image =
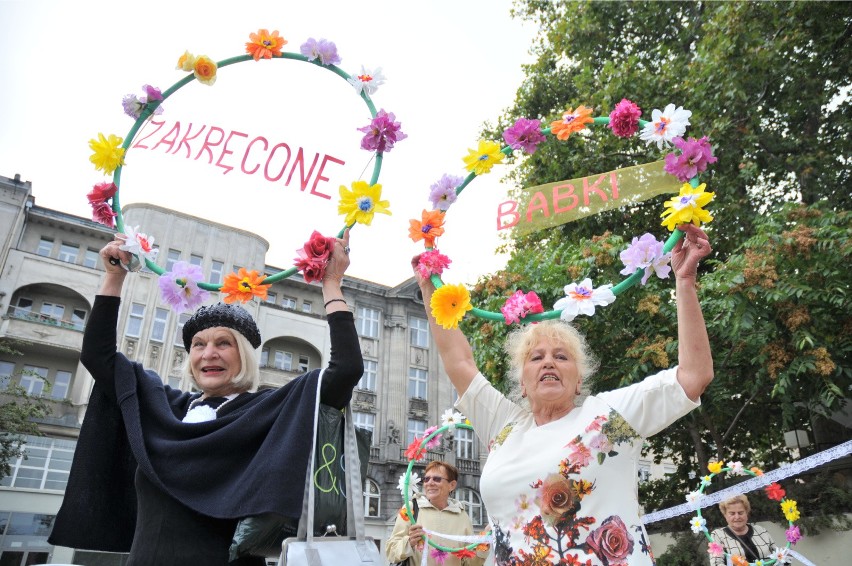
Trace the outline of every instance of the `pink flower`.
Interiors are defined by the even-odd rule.
[[[165,273],[159,277],[158,283],[163,301],[168,304],[178,313],[194,311],[209,297],[209,292],[199,288],[197,282],[204,277],[200,266],[190,264],[183,261],[177,261],[170,272]]]
[[[634,541],[626,526],[620,517],[614,515],[607,518],[602,522],[600,527],[591,532],[586,539],[586,544],[603,563],[612,566],[629,564],[627,559],[633,551]]]
[[[708,139],[705,135],[699,141],[691,136],[687,142],[681,137],[676,137],[671,141],[682,153],[678,156],[673,152],[666,155],[664,171],[675,176],[682,182],[687,182],[698,174],[706,170],[708,165],[717,162],[718,158],[714,156]]]
[[[103,201],[91,204],[93,210],[92,217],[93,220],[110,228],[115,228],[115,223],[114,219],[117,215],[109,204]]]
[[[427,450],[437,448],[440,444],[442,437],[441,433],[428,440],[425,447]],[[425,430],[423,438],[426,438],[439,428],[436,426],[431,426]]]
[[[628,138],[636,134],[639,127],[639,119],[641,115],[641,111],[640,106],[625,98],[618,102],[610,115],[610,120],[608,126],[616,136]]]
[[[356,129],[366,134],[361,141],[361,148],[370,151],[376,151],[380,153],[390,152],[396,142],[406,138],[408,136],[400,130],[401,126],[400,122],[395,121],[395,116],[392,112],[387,114],[383,109],[378,112],[369,125]]]
[[[444,211],[448,210],[451,205],[457,200],[456,188],[463,183],[463,177],[448,175],[446,174],[438,181],[430,186],[430,200],[434,208]]]
[[[448,556],[448,553],[437,548],[433,548],[430,552],[431,557],[435,562],[437,564],[443,566]]]
[[[575,464],[581,467],[589,466],[592,456],[591,452],[580,440],[574,440],[566,446],[570,451],[569,458],[572,464]]]
[[[325,237],[319,231],[314,230],[309,239],[301,249],[297,250],[298,256],[294,259],[296,268],[301,271],[306,282],[321,281],[324,275],[325,268],[334,246],[336,239],[331,237]]]
[[[797,525],[793,525],[788,528],[785,532],[786,540],[792,544],[795,544],[802,538],[800,530]]]
[[[506,324],[519,323],[521,319],[532,313],[539,313],[543,312],[543,307],[541,301],[534,291],[525,294],[522,290],[518,290],[513,295],[509,297],[501,308]]]
[[[541,121],[536,119],[519,118],[514,125],[504,131],[503,136],[504,141],[513,149],[520,149],[529,154],[534,154],[538,145],[547,139],[541,132]]]
[[[417,267],[418,272],[423,278],[427,278],[433,275],[441,275],[444,269],[449,267],[451,260],[446,256],[442,254],[436,249],[421,253]]]
[[[717,557],[721,557],[724,553],[724,547],[720,543],[713,541],[708,544],[707,552],[710,556]]]

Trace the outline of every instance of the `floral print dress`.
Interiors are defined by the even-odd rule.
[[[543,565],[650,565],[654,563],[646,532],[640,520],[637,480],[637,465],[644,438],[657,433],[699,405],[689,399],[676,379],[676,367],[661,372],[631,386],[587,398],[584,403],[559,420],[540,426],[536,426],[532,413],[506,399],[480,373],[456,405],[470,420],[479,439],[490,450],[479,485],[490,517],[495,538],[495,559],[498,566]]]

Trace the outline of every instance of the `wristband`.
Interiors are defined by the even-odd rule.
[[[342,302],[348,306],[345,299],[341,298],[335,298],[325,302],[324,307],[327,308],[329,304],[330,304],[334,302]]]

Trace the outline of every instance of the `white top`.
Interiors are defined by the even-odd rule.
[[[533,557],[546,558],[548,563],[558,563],[561,558],[572,555],[583,564],[610,566],[623,565],[653,565],[648,537],[640,520],[637,481],[637,465],[644,438],[657,433],[699,405],[689,399],[676,379],[676,367],[661,372],[631,386],[587,398],[584,403],[559,420],[538,427],[530,411],[510,402],[479,373],[456,405],[469,418],[479,439],[490,450],[479,484],[496,539],[495,554],[497,564],[538,563]]]

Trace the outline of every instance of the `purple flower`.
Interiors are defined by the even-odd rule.
[[[157,101],[162,101],[163,97],[161,91],[157,88],[147,84],[142,87],[145,92],[145,95],[148,102]]]
[[[439,565],[443,566],[449,554],[445,551],[436,548],[430,549],[430,554],[433,560]]]
[[[609,117],[610,120],[608,126],[616,136],[623,137],[631,137],[637,133],[639,126],[639,119],[641,115],[641,111],[640,107],[628,99],[624,98],[615,106]]]
[[[538,144],[542,143],[547,138],[540,132],[541,122],[536,119],[519,118],[514,125],[507,129],[503,133],[503,138],[507,144],[513,149],[520,149],[529,154],[535,153]]]
[[[201,267],[182,261],[175,263],[171,272],[167,272],[160,276],[158,281],[163,301],[168,304],[178,313],[196,310],[209,296],[209,292],[199,288],[196,282],[203,277]]]
[[[786,540],[792,544],[795,544],[802,538],[800,530],[797,525],[793,525],[788,528],[785,532]]]
[[[464,181],[462,177],[444,174],[439,181],[431,185],[429,198],[434,208],[444,211],[447,211],[452,204],[457,200],[456,188]]]
[[[325,39],[316,40],[310,37],[305,43],[300,46],[300,52],[311,61],[318,59],[322,65],[338,65],[342,60],[338,54],[336,46],[334,43]]]
[[[708,165],[719,160],[714,156],[708,139],[705,135],[699,141],[691,136],[687,142],[681,137],[675,137],[672,141],[675,146],[682,151],[678,157],[673,152],[666,155],[664,171],[673,175],[683,182],[687,182],[698,174],[706,170]]]
[[[163,97],[159,89],[150,85],[143,85],[143,89],[145,94],[139,97],[133,94],[126,95],[122,100],[122,105],[125,113],[134,119],[138,119],[146,108],[149,102],[163,101]],[[163,107],[157,106],[153,113],[158,115],[163,113]]]
[[[361,141],[361,148],[370,151],[376,151],[379,153],[389,152],[397,141],[407,138],[407,135],[402,132],[400,122],[395,122],[395,116],[392,112],[387,114],[383,109],[378,112],[369,125],[358,129],[366,134]]]
[[[620,258],[626,267],[620,273],[624,275],[631,275],[639,269],[645,269],[645,273],[641,281],[642,286],[646,284],[648,279],[652,273],[656,273],[657,277],[663,279],[668,277],[671,270],[669,264],[671,253],[663,254],[663,242],[658,241],[653,235],[647,233],[638,238],[634,237],[629,247],[620,253]]]

